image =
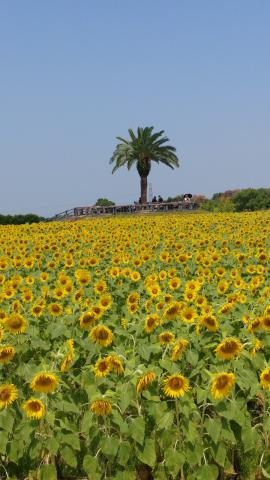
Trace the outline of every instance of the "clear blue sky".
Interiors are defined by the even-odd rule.
[[[127,128],[152,125],[157,129],[164,129],[179,154],[181,165],[176,170],[154,165],[149,179],[155,193],[165,196],[188,192],[210,195],[217,191],[245,187],[270,187],[270,28],[270,0],[77,0],[1,0],[0,5],[0,154],[1,168],[0,213],[32,212],[48,215],[76,206],[93,204],[98,197],[107,197],[118,203],[136,201],[139,196],[139,178],[137,172],[123,169],[112,176],[109,160],[116,144],[116,135],[127,136]]]

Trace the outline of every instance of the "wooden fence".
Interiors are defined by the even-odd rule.
[[[113,215],[126,213],[126,214],[154,212],[162,212],[182,210],[194,210],[199,208],[199,204],[194,202],[171,202],[153,203],[147,202],[149,203],[141,204],[137,203],[125,205],[103,206],[94,206],[76,207],[65,211],[55,215],[54,219],[57,220],[61,219],[88,216]]]

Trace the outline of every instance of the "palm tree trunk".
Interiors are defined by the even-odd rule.
[[[147,201],[147,176],[141,176],[141,203],[146,203]]]

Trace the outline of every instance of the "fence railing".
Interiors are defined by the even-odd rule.
[[[55,215],[54,219],[58,219],[76,217],[87,216],[114,215],[124,213],[130,214],[143,212],[144,213],[149,212],[184,210],[194,210],[199,208],[199,204],[194,202],[167,202],[157,203],[147,202],[149,203],[141,204],[137,203],[125,205],[101,206],[92,206],[76,207],[65,211]]]

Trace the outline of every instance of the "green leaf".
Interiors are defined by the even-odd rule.
[[[83,463],[83,469],[87,475],[91,476],[89,475],[96,473],[96,472],[98,468],[98,463],[97,458],[88,454],[84,456]]]
[[[221,420],[220,418],[217,418],[213,419],[207,419],[205,422],[205,427],[210,436],[214,443],[217,443],[218,439],[219,439],[222,427]]]
[[[81,432],[85,434],[89,434],[89,430],[93,423],[93,419],[92,414],[90,411],[86,411],[83,417],[81,427]]]
[[[270,479],[270,475],[263,467],[262,470],[263,475],[266,479]]]
[[[224,443],[223,442],[219,442],[221,443],[218,443],[217,447],[215,450],[215,454],[214,458],[217,463],[224,468],[226,456],[227,452],[226,451],[226,447]]]
[[[142,452],[138,450],[137,455],[138,459],[143,463],[150,466],[150,467],[154,467],[156,462],[156,458],[155,441],[151,439],[146,439],[143,451]]]
[[[66,464],[71,467],[75,468],[77,465],[77,460],[75,455],[71,447],[67,446],[65,446],[61,451],[61,455]]]
[[[174,477],[178,474],[181,468],[184,464],[185,460],[183,453],[176,451],[172,448],[171,447],[167,449],[164,451],[165,464],[170,474]]]
[[[0,434],[0,453],[4,455],[6,452],[6,448],[8,440],[8,433],[4,431],[1,431]]]
[[[244,453],[245,453],[256,448],[257,440],[257,434],[255,430],[250,426],[243,427],[241,433],[241,438],[244,448]]]
[[[148,361],[150,357],[150,353],[148,345],[142,344],[144,343],[139,343],[138,347],[137,348],[137,352],[144,360]]]
[[[80,450],[80,442],[78,436],[79,435],[73,434],[64,434],[66,435],[62,435],[61,438],[62,442],[69,445],[75,450],[81,451]]]
[[[0,428],[7,431],[7,432],[11,432],[13,428],[14,420],[13,416],[9,410],[5,409],[0,412]]]
[[[121,395],[120,405],[119,405],[122,412],[126,412],[125,411],[130,404],[132,400],[136,398],[136,391],[134,385],[130,384],[123,384],[125,385],[121,386],[120,397]]]
[[[119,464],[125,467],[129,459],[131,451],[131,447],[129,443],[127,442],[123,442],[120,446],[118,451],[118,455],[117,459]]]
[[[78,406],[74,403],[76,402],[72,403],[64,400],[61,403],[61,410],[63,410],[65,412],[70,412],[80,414],[80,410]]]
[[[193,350],[189,350],[186,357],[188,362],[194,367],[197,365],[199,356],[197,352],[198,351]]]
[[[161,430],[165,428],[170,428],[173,423],[174,417],[173,411],[172,413],[171,411],[164,414],[159,421],[157,425],[157,430]]]
[[[57,441],[54,437],[52,437],[48,439],[46,443],[46,448],[48,449],[49,453],[53,453],[51,454],[56,455],[58,451],[59,447],[59,443]]]
[[[141,445],[143,445],[144,441],[145,429],[145,423],[142,417],[138,417],[132,421],[129,427],[129,429],[131,436],[135,441]]]
[[[191,466],[200,465],[203,453],[203,451],[202,447],[198,441],[198,439],[197,438],[197,442],[188,445],[188,446],[186,449],[186,457],[188,462]]]
[[[204,479],[211,480],[217,480],[217,479],[219,475],[219,470],[217,466],[215,465],[205,465],[201,467],[200,470],[196,471],[196,479],[199,480],[206,480]]]
[[[114,437],[106,437],[102,439],[100,445],[101,451],[106,455],[115,457],[118,451],[119,444],[118,443],[118,438]]]
[[[40,469],[40,480],[57,480],[57,473],[55,465],[49,464],[51,465],[42,465]]]

